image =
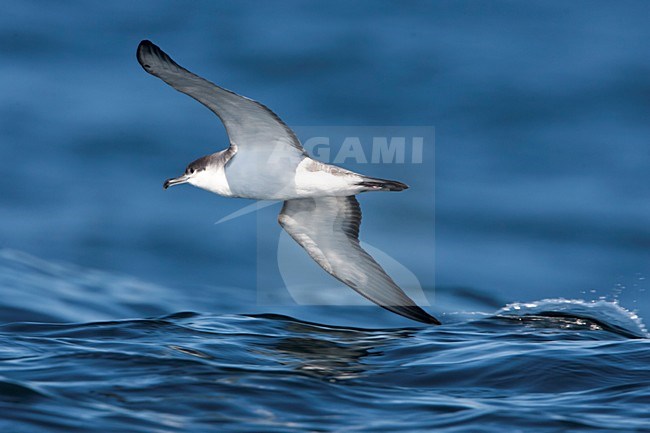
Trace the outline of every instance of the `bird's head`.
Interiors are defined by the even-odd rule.
[[[187,183],[194,185],[200,184],[202,179],[207,175],[210,160],[210,156],[206,156],[198,159],[190,163],[187,167],[183,175],[173,178],[168,179],[164,182],[163,187],[165,189],[175,185]]]

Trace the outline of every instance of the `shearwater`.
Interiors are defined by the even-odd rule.
[[[183,175],[165,181],[164,187],[187,183],[226,197],[237,197],[262,200],[283,200],[284,204],[278,219],[281,226],[324,270],[371,301],[386,309],[415,321],[432,324],[441,324],[438,320],[416,305],[361,246],[358,239],[361,216],[360,206],[354,195],[368,191],[401,191],[409,188],[401,182],[369,177],[310,158],[293,131],[274,113],[262,104],[220,87],[184,69],[152,42],[145,40],[138,45],[137,59],[145,71],[159,78],[177,90],[193,98],[214,112],[224,124],[230,143],[227,149],[200,158],[188,165]]]

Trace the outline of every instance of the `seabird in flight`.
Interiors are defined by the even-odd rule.
[[[438,320],[416,305],[360,245],[358,238],[361,219],[361,210],[355,195],[368,191],[401,191],[409,187],[400,182],[369,177],[312,159],[304,150],[294,132],[275,114],[264,105],[218,86],[184,69],[152,42],[145,40],[140,43],[137,50],[137,58],[145,71],[161,79],[175,89],[193,98],[214,112],[223,121],[231,145],[226,149],[200,158],[190,163],[182,176],[165,180],[164,187],[187,183],[226,197],[237,197],[261,200],[283,200],[284,204],[278,219],[281,226],[324,270],[371,301],[386,309],[410,319],[429,324],[441,324]]]

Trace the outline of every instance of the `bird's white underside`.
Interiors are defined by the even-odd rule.
[[[286,200],[302,198],[328,196],[343,196],[356,195],[364,189],[357,184],[362,180],[361,176],[352,172],[335,174],[329,171],[313,170],[314,166],[320,163],[308,157],[303,157],[299,160],[288,159],[277,163],[270,167],[263,157],[256,160],[252,158],[244,160],[236,154],[226,166],[209,167],[205,170],[197,173],[189,179],[188,183],[211,192],[227,197],[236,197],[263,200]]]

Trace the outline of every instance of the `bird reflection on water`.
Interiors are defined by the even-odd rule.
[[[258,318],[280,321],[284,324],[286,334],[292,337],[281,337],[269,343],[262,343],[257,350],[262,354],[271,357],[280,363],[296,371],[315,377],[322,378],[332,381],[353,379],[361,377],[371,367],[363,362],[366,357],[379,356],[383,354],[381,347],[412,336],[416,330],[403,329],[387,330],[370,330],[325,326],[312,323],[298,321],[288,317],[276,315],[259,315]]]

